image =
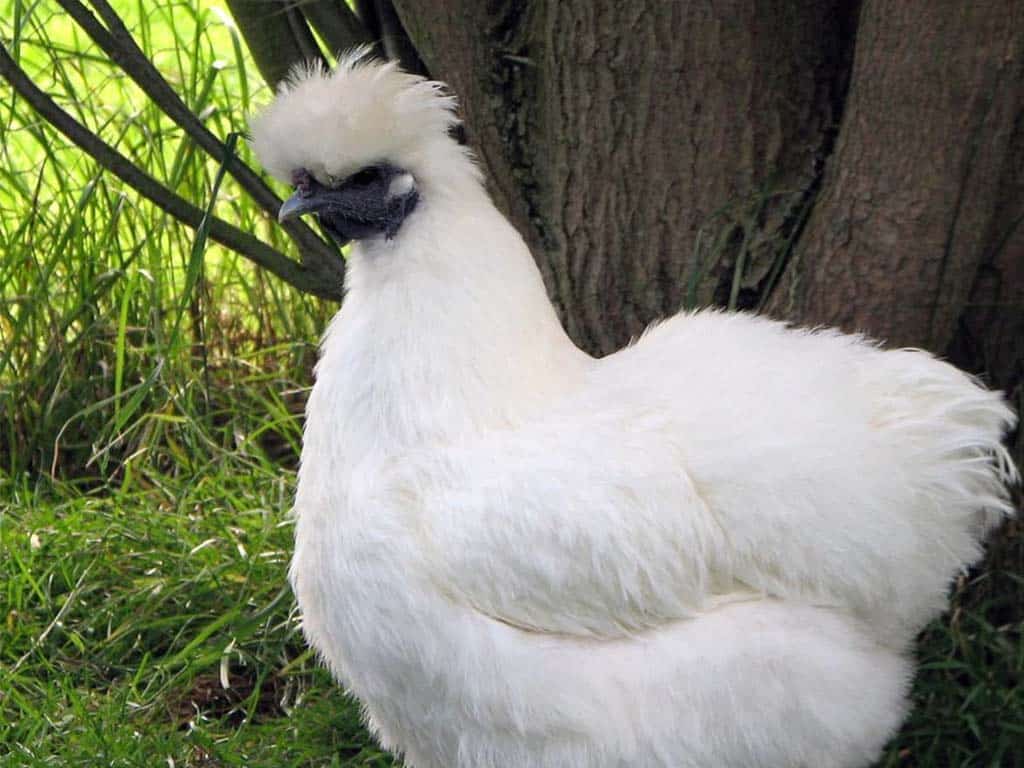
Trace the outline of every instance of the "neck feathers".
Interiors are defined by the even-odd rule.
[[[349,292],[344,306],[325,337],[316,387],[340,399],[331,411],[351,419],[346,436],[386,450],[441,439],[460,432],[500,428],[532,416],[578,383],[589,360],[566,338],[544,290],[538,270],[520,236],[492,206],[481,188],[479,198],[460,206],[445,198],[427,195],[393,240],[378,239],[356,245],[349,266]]]

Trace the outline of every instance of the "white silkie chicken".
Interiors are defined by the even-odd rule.
[[[296,505],[296,547],[291,575],[307,638],[364,706],[368,724],[383,744],[416,768],[633,768],[848,767],[869,765],[905,716],[914,633],[944,609],[951,579],[980,556],[983,535],[1010,509],[1006,488],[1014,473],[1000,440],[1014,418],[1000,396],[922,351],[885,351],[857,336],[798,329],[750,315],[708,311],[666,319],[622,352],[597,361],[577,349],[562,330],[525,242],[491,203],[470,153],[450,137],[455,105],[437,84],[369,60],[359,51],[330,72],[300,69],[252,124],[253,147],[268,171],[298,187],[280,218],[312,212],[338,241],[353,240],[344,307],[327,330],[308,410]]]

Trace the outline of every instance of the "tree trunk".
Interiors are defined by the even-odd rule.
[[[966,3],[929,0],[866,0],[862,13],[851,88],[835,153],[830,160],[823,190],[770,307],[779,315],[801,322],[827,323],[851,330],[866,329],[893,344],[925,347],[941,352],[949,348],[975,283],[981,299],[1004,300],[983,285],[1009,274],[1021,261],[1000,253],[1013,244],[1022,209],[1020,164],[1009,162],[1013,140],[1019,142],[1024,31],[1020,2]],[[1015,284],[1003,285],[1020,300],[1020,274]]]
[[[850,3],[772,2],[759,7],[741,0],[707,3],[544,1],[479,4],[470,0],[407,0],[395,4],[431,75],[447,80],[461,98],[472,140],[490,171],[496,199],[528,238],[569,332],[580,345],[598,355],[616,350],[656,318],[675,312],[685,303],[706,304],[718,299],[749,306],[777,256],[768,245],[783,234],[814,189],[817,170],[830,145],[845,82]],[[733,276],[742,251],[743,272],[733,291]]]
[[[659,0],[359,0],[355,5],[363,31],[346,34],[373,41],[407,66],[448,82],[460,97],[469,139],[487,170],[495,200],[528,240],[568,332],[581,347],[597,355],[612,353],[656,319],[686,306],[716,305],[763,310],[798,323],[839,325],[899,345],[923,346],[980,372],[1019,401],[1024,362],[1024,5],[1018,0],[876,0],[663,2]],[[342,3],[333,3],[350,31],[355,17]]]

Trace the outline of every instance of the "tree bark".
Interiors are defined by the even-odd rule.
[[[964,4],[953,0],[865,0],[860,19],[850,90],[834,155],[829,160],[821,194],[768,307],[773,314],[801,323],[835,325],[849,331],[863,331],[894,346],[926,347],[966,369],[982,374],[1020,408],[1024,403],[1024,187],[1024,5],[1014,0]],[[1018,431],[1015,450],[1018,461],[1024,460],[1024,433]]]
[[[496,200],[530,241],[556,306],[575,341],[596,355],[615,351],[654,319],[678,310],[684,303],[705,304],[731,294],[736,265],[745,242],[742,288],[756,291],[777,257],[766,244],[778,238],[813,191],[818,168],[829,146],[846,75],[844,39],[852,4],[779,2],[664,3],[654,0],[625,3],[578,0],[479,3],[468,0],[398,0],[396,6],[430,73],[449,82],[460,96],[472,141],[491,173]]]
[[[826,323],[852,330],[867,330],[893,344],[925,347],[941,352],[950,346],[974,284],[990,280],[978,273],[982,265],[1003,274],[1015,266],[1004,261],[1022,212],[1020,168],[1008,163],[1024,104],[1021,92],[1024,40],[1024,6],[1015,1],[980,3],[928,0],[866,0],[861,17],[853,76],[843,124],[819,200],[770,306],[775,313],[798,322]],[[979,298],[989,290],[978,284]]]

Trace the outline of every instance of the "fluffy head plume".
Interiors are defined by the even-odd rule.
[[[320,182],[328,185],[373,164],[388,163],[419,176],[432,176],[429,171],[440,159],[455,160],[459,166],[472,169],[467,153],[449,137],[449,130],[459,121],[455,114],[456,101],[440,83],[401,71],[394,62],[386,63],[371,58],[369,47],[361,47],[341,57],[333,72],[313,63],[297,65],[280,87],[274,100],[250,121],[252,146],[261,164],[275,177],[288,184],[293,171],[304,167]]]

